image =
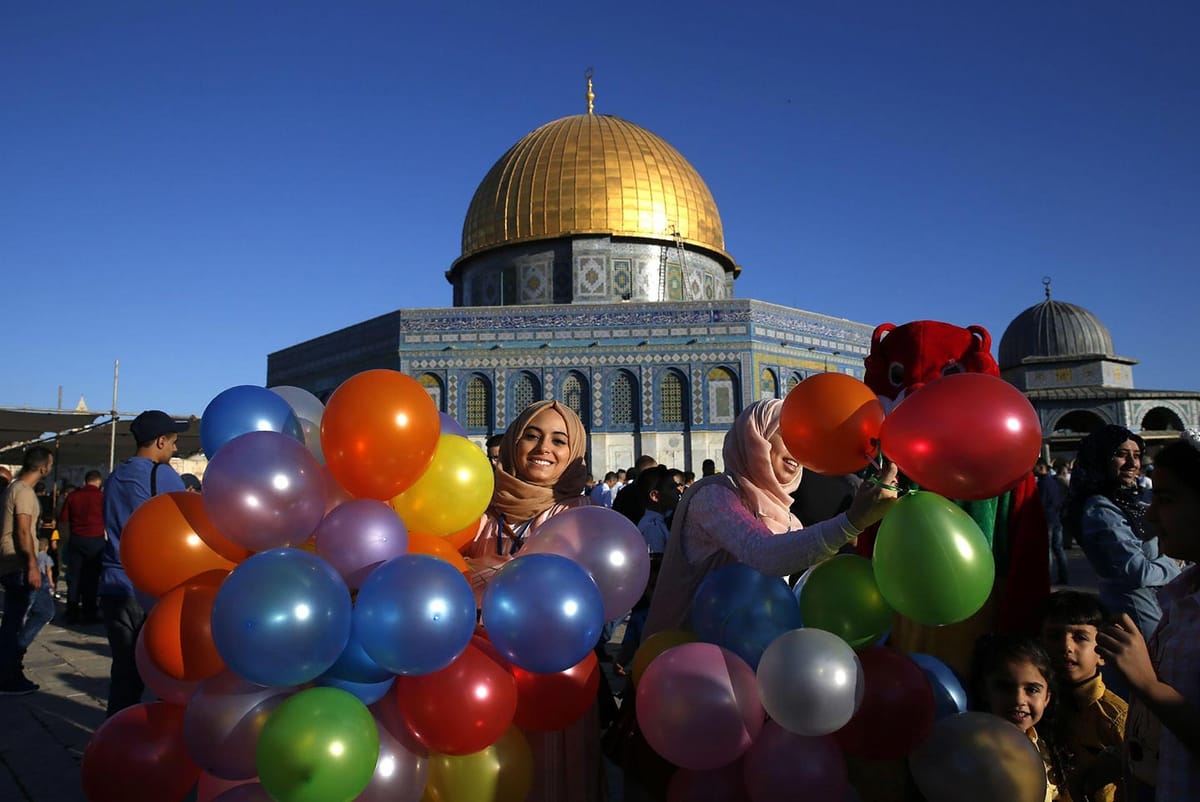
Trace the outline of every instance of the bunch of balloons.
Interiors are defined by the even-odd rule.
[[[532,758],[524,733],[567,728],[591,707],[600,679],[593,648],[603,623],[628,611],[645,590],[650,561],[638,530],[612,510],[584,509],[562,514],[527,551],[494,574],[481,601],[486,635],[477,630],[477,600],[458,549],[474,538],[493,491],[493,472],[484,452],[441,413],[420,383],[397,371],[371,370],[347,379],[324,404],[301,388],[236,386],[216,396],[201,417],[202,442],[209,459],[202,495],[175,492],[152,498],[133,512],[122,535],[121,558],[131,581],[152,605],[137,645],[138,670],[159,701],[127,708],[98,728],[84,755],[83,780],[89,802],[173,802],[199,783],[199,802],[268,799],[277,802],[317,802],[522,799],[532,783]]]

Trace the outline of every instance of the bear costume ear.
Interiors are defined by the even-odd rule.
[[[883,323],[876,327],[872,336],[872,351],[875,346],[879,345],[882,341],[889,333],[898,327],[892,323]]]
[[[982,351],[986,353],[990,353],[992,339],[990,333],[985,327],[977,325],[971,325],[966,328],[974,336],[974,340],[971,351]]]

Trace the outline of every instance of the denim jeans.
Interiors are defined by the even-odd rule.
[[[32,591],[29,604],[24,623],[18,637],[18,647],[20,652],[26,651],[44,626],[52,620],[55,614],[55,605],[48,580],[43,575],[43,583],[41,587]]]
[[[25,571],[19,570],[0,575],[0,585],[4,590],[4,612],[3,621],[0,625],[0,683],[15,680],[22,676],[19,636],[29,607],[32,588],[27,584]]]
[[[1048,526],[1049,540],[1050,579],[1052,584],[1059,585],[1069,584],[1067,561],[1064,548],[1063,524],[1059,521],[1051,521]]]

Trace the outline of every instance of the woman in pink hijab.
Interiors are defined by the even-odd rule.
[[[832,555],[866,528],[879,521],[898,495],[884,486],[895,485],[897,469],[889,463],[880,484],[863,483],[847,512],[805,529],[790,511],[791,493],[799,486],[802,470],[785,445],[778,427],[782,401],[774,399],[755,402],[742,411],[725,437],[723,451],[726,472],[705,478],[691,487],[677,507],[643,637],[668,629],[686,628],[695,591],[711,572],[731,562],[742,562],[763,573],[776,576],[795,574]]]

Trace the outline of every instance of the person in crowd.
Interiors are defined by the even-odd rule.
[[[7,489],[7,488],[12,481],[13,477],[10,469],[5,466],[0,466],[0,493]]]
[[[1107,615],[1095,594],[1063,590],[1053,593],[1048,599],[1042,622],[1041,639],[1060,682],[1059,726],[1060,740],[1066,752],[1072,756],[1071,770],[1063,777],[1071,799],[1098,802],[1114,802],[1119,778],[1119,756],[1124,734],[1128,706],[1125,701],[1106,688],[1099,669],[1104,661],[1096,650],[1099,628],[1107,621]]]
[[[1047,522],[1049,545],[1050,577],[1052,584],[1063,585],[1069,584],[1069,575],[1063,533],[1062,515],[1067,497],[1067,483],[1046,464],[1046,470],[1042,471],[1038,478],[1038,491]]]
[[[614,489],[618,480],[617,472],[610,471],[606,473],[603,481],[596,484],[590,494],[593,505],[612,508]]]
[[[500,445],[500,463],[495,471],[495,491],[476,538],[462,550],[472,570],[472,584],[479,593],[497,570],[519,553],[528,539],[536,536],[539,527],[553,516],[568,509],[590,505],[590,499],[582,493],[588,471],[585,464],[586,434],[583,424],[571,409],[555,401],[540,401],[529,406],[511,423]],[[564,730],[546,733],[525,732],[534,754],[534,783],[528,802],[598,802],[603,798],[604,780],[600,756],[598,712],[596,706],[579,721]]]
[[[98,595],[102,553],[105,543],[102,479],[100,471],[90,470],[85,475],[84,485],[67,495],[60,514],[60,525],[68,532],[68,594],[65,615],[66,624],[99,622]]]
[[[862,482],[861,478],[855,474],[837,475],[826,475],[811,471],[805,471],[796,490],[790,494],[793,500],[791,510],[804,526],[810,526],[833,517],[848,510]]]
[[[716,469],[715,462],[712,458],[707,458],[702,461],[702,478],[712,476],[716,474]]]
[[[102,569],[99,592],[99,600],[112,658],[107,713],[108,717],[139,702],[145,688],[135,663],[135,645],[146,615],[120,560],[120,540],[127,520],[141,504],[160,493],[185,491],[184,483],[168,462],[176,454],[178,434],[188,429],[188,422],[175,420],[162,411],[150,410],[137,415],[129,429],[136,443],[136,455],[124,461],[110,476],[104,488],[103,507],[107,537],[102,554]]]
[[[52,596],[56,591],[58,575],[59,556],[57,540],[54,536],[57,526],[54,497],[45,481],[40,481],[35,487],[35,492],[38,497],[41,508],[37,529],[37,539],[45,542],[45,547],[39,546],[39,552],[44,550],[48,553],[52,561],[53,567],[50,575],[52,580],[51,589]]]
[[[1107,663],[1114,666],[1134,691],[1126,726],[1126,801],[1200,799],[1200,568],[1195,564],[1200,561],[1200,432],[1188,431],[1156,454],[1153,495],[1147,518],[1157,529],[1163,553],[1191,564],[1161,591],[1163,618],[1147,644],[1136,621],[1126,612],[1117,621],[1101,626],[1096,649]]]
[[[1050,659],[1036,639],[1024,635],[989,633],[978,640],[972,662],[970,682],[976,709],[991,713],[1010,722],[1030,738],[1041,756],[1047,772],[1046,802],[1068,797],[1058,791],[1063,777],[1071,768],[1071,757],[1054,736],[1057,731],[1057,694],[1055,690],[1055,676]]]
[[[179,476],[184,485],[186,492],[198,494],[202,494],[202,483],[199,477],[191,473],[186,473]]]
[[[485,443],[486,453],[489,461],[495,469],[500,463],[500,449],[504,434],[493,434],[487,438]]]
[[[623,515],[636,525],[641,519],[644,509],[646,490],[637,485],[638,478],[641,473],[658,464],[656,459],[649,455],[642,455],[635,461],[635,465],[625,472],[625,482],[614,495],[612,508]]]
[[[52,586],[51,573],[53,569],[53,561],[47,551],[47,542],[39,539],[38,544],[37,564],[42,578],[42,584],[32,592],[28,609],[18,637],[18,649],[22,654],[26,652],[43,628],[53,619],[55,611],[55,602],[51,590]]]
[[[1118,425],[1106,425],[1084,438],[1079,447],[1062,522],[1083,549],[1098,578],[1101,604],[1114,615],[1128,613],[1145,639],[1149,638],[1162,615],[1157,598],[1157,591],[1180,574],[1179,566],[1172,558],[1160,554],[1157,536],[1145,519],[1146,506],[1139,499],[1139,489],[1136,482],[1145,445],[1141,437]]]
[[[25,451],[18,476],[5,488],[3,499],[3,519],[0,528],[0,585],[4,591],[3,621],[0,625],[0,695],[22,695],[35,692],[40,687],[25,676],[23,665],[24,650],[20,647],[20,634],[33,593],[43,585],[42,572],[38,565],[37,524],[41,511],[41,504],[34,489],[35,485],[49,475],[53,467],[54,457],[46,447],[34,446]]]

